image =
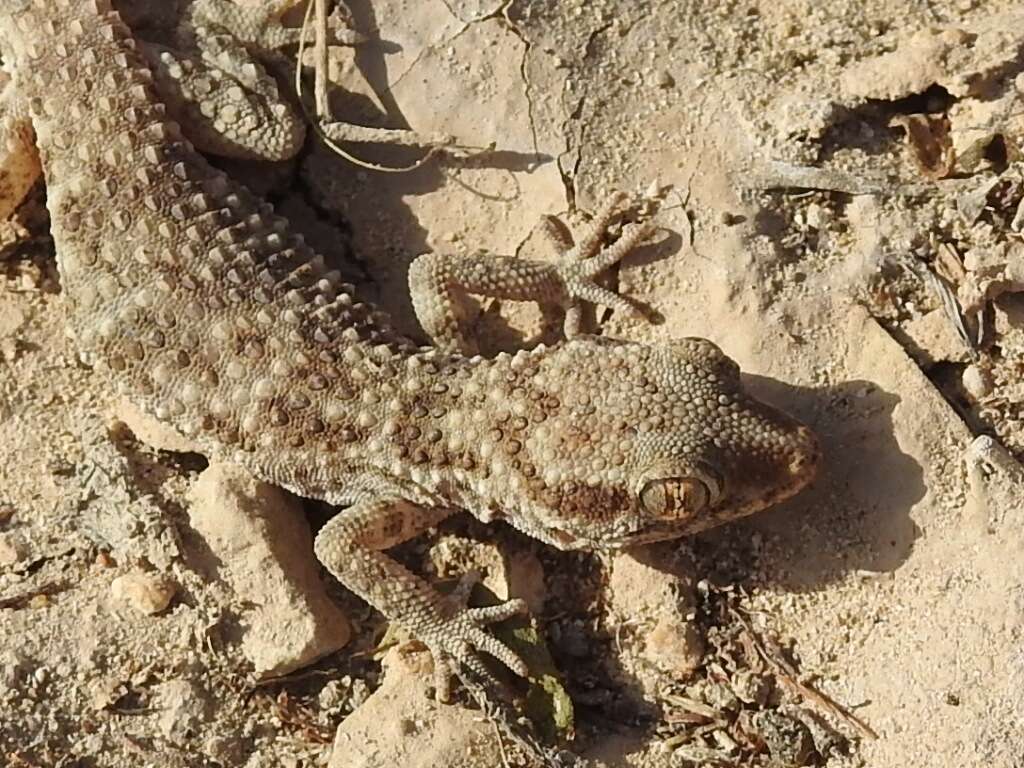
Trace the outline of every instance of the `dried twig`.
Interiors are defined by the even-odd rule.
[[[762,167],[754,169],[744,180],[749,188],[766,190],[783,189],[803,189],[839,192],[855,196],[860,195],[886,195],[895,193],[891,185],[885,179],[860,176],[835,169],[795,165],[779,161],[769,161]]]
[[[327,94],[328,55],[327,44],[328,25],[327,20],[327,0],[315,0],[316,22],[315,55],[315,108],[317,116],[326,116],[330,120],[330,113]]]
[[[523,751],[531,761],[530,765],[539,768],[585,768],[590,764],[587,760],[546,746],[526,727],[522,723],[514,707],[506,701],[502,691],[498,690],[493,683],[477,675],[475,671],[463,666],[458,672],[459,679],[465,689],[490,722]],[[504,742],[499,740],[502,757],[506,759]]]
[[[744,616],[730,605],[729,610],[743,626],[761,657],[771,670],[775,677],[789,689],[854,728],[866,738],[878,739],[878,734],[860,718],[848,711],[829,697],[796,679],[797,672],[780,653],[769,653],[763,641],[754,631]]]
[[[329,110],[326,101],[326,79],[327,75],[326,54],[327,41],[325,0],[317,0],[308,5],[301,29],[295,68],[295,80],[294,84],[297,96],[308,121],[322,141],[335,153],[353,164],[366,169],[387,173],[406,173],[420,168],[442,150],[440,146],[431,147],[423,157],[410,165],[401,167],[390,167],[368,162],[356,157],[342,148],[328,136],[324,129],[324,122],[330,122]],[[303,95],[302,64],[307,46],[307,34],[315,13],[317,17],[317,39],[315,43],[317,55],[316,74],[315,114],[309,114]]]
[[[509,763],[504,744],[504,737],[497,721],[491,717],[489,713],[485,713],[495,732],[496,739],[500,755],[501,763],[503,768],[510,768],[510,763]]]
[[[947,282],[939,276],[925,263],[909,255],[901,255],[898,259],[899,263],[909,272],[923,281],[939,299],[944,313],[954,327],[957,334],[966,347],[971,358],[977,361],[978,357],[978,344],[967,329],[957,296]],[[979,335],[982,327],[979,325]]]
[[[279,684],[285,684],[313,678],[319,678],[338,679],[338,674],[336,670],[329,670],[307,669],[283,675],[267,677],[252,681],[249,684],[252,690]]]

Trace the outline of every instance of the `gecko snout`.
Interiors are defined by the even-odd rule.
[[[808,482],[816,473],[821,460],[821,452],[818,438],[810,428],[801,425],[795,430],[788,468],[791,475],[795,477],[805,476]]]

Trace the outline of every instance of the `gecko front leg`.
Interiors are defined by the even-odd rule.
[[[501,661],[518,675],[526,677],[528,671],[523,661],[507,647],[484,630],[486,626],[526,611],[525,601],[514,599],[496,606],[471,608],[465,604],[465,590],[456,590],[456,594],[445,596],[382,552],[421,533],[454,513],[450,508],[423,506],[397,496],[367,496],[334,517],[319,532],[314,545],[316,556],[339,581],[424,643],[431,652],[434,661],[437,696],[441,701],[449,701],[451,676],[461,664],[483,679],[493,678],[478,655],[482,651]]]
[[[608,226],[618,213],[625,196],[617,192],[610,197],[575,245],[561,238],[558,231],[549,226],[544,230],[550,245],[561,257],[557,264],[483,253],[464,256],[435,253],[422,254],[411,264],[408,280],[415,313],[423,329],[438,347],[468,355],[478,354],[477,341],[470,337],[468,321],[472,305],[470,295],[521,301],[535,301],[548,313],[553,307],[565,310],[564,335],[569,339],[581,333],[581,302],[589,302],[629,313],[639,313],[639,308],[629,300],[598,284],[595,278],[616,263],[651,234],[650,223],[628,224],[615,244],[604,246],[604,239]]]

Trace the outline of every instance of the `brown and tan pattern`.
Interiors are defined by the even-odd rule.
[[[620,245],[601,250],[599,234],[588,233],[575,257],[556,269],[511,260],[491,262],[492,272],[477,280],[483,264],[429,257],[417,268],[416,303],[426,325],[442,335],[439,348],[422,348],[395,332],[384,315],[358,299],[272,208],[206,162],[167,114],[145,57],[107,0],[20,0],[0,20],[0,49],[13,79],[3,93],[5,144],[0,146],[0,173],[20,181],[0,187],[0,212],[15,206],[39,151],[64,290],[73,308],[73,331],[84,360],[108,372],[111,384],[144,409],[196,440],[210,455],[242,464],[259,477],[305,495],[348,507],[320,532],[316,555],[343,583],[422,639],[433,651],[442,675],[454,661],[482,671],[476,652],[485,651],[523,674],[523,663],[482,628],[523,609],[521,602],[474,610],[445,598],[381,552],[460,509],[483,520],[504,519],[527,533],[561,548],[611,548],[688,534],[759,510],[802,489],[814,475],[818,444],[806,427],[744,395],[736,365],[709,341],[685,338],[659,348],[577,334],[562,344],[489,359],[464,354],[469,343],[457,324],[437,320],[446,313],[457,317],[460,289],[574,305],[581,300],[622,301],[591,282],[592,275],[618,259],[643,231],[627,227]]]

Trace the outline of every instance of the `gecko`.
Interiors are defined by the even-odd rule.
[[[0,54],[8,77],[0,94],[0,217],[8,216],[40,173],[45,180],[51,229],[71,334],[83,362],[142,410],[191,438],[212,457],[238,463],[263,480],[341,508],[315,536],[314,554],[333,576],[423,643],[434,657],[438,696],[446,699],[452,673],[463,669],[487,677],[486,654],[522,676],[529,673],[523,661],[487,630],[489,625],[525,611],[521,599],[481,608],[441,593],[386,552],[461,510],[485,522],[500,520],[557,549],[611,550],[684,536],[754,513],[797,493],[812,481],[820,460],[819,442],[809,427],[746,394],[738,365],[709,340],[685,337],[653,345],[583,333],[571,322],[559,343],[487,358],[477,354],[463,308],[469,294],[535,301],[576,311],[582,301],[629,309],[627,299],[600,286],[596,278],[649,235],[642,224],[627,224],[616,241],[606,246],[604,230],[622,200],[615,195],[589,231],[554,264],[504,256],[424,254],[412,263],[408,278],[418,319],[434,343],[424,346],[398,332],[384,312],[358,298],[272,207],[210,164],[185,135],[160,96],[151,64],[109,0],[2,0]]]

